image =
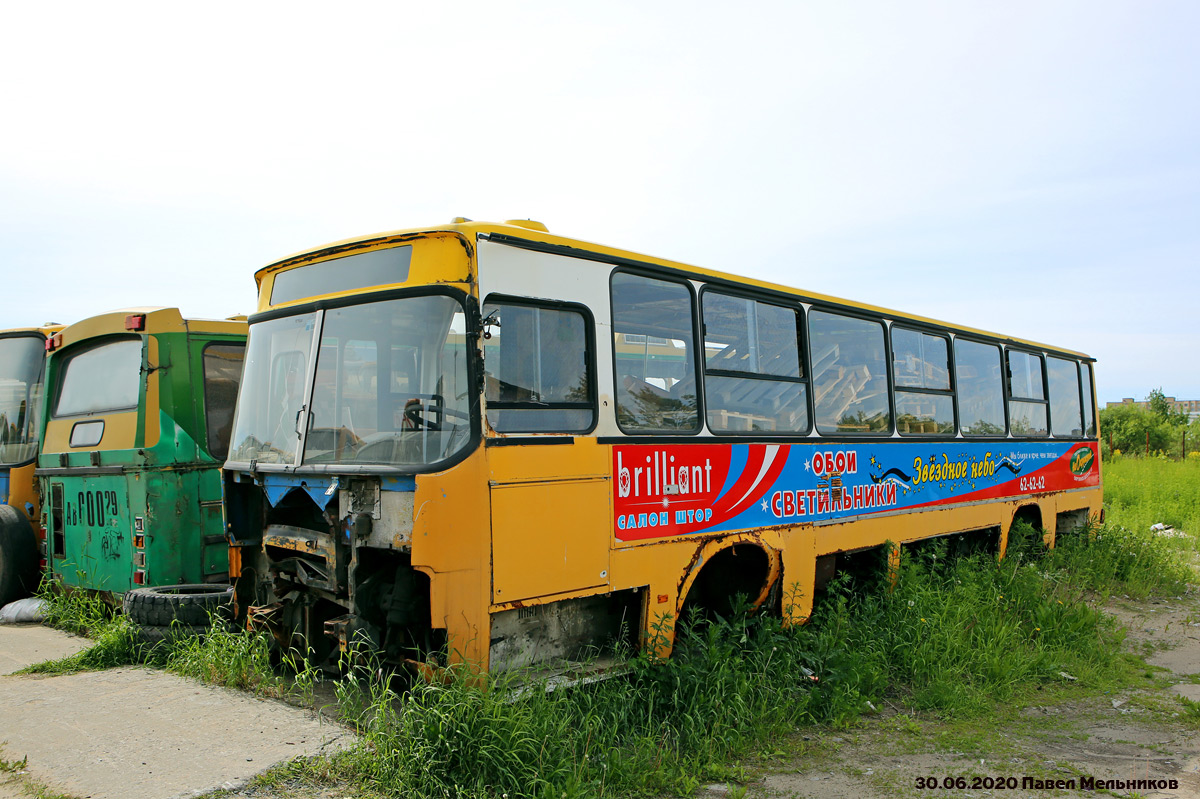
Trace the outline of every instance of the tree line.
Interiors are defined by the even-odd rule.
[[[1159,387],[1150,392],[1144,404],[1125,404],[1106,407],[1099,411],[1100,432],[1103,455],[1109,455],[1116,451],[1125,454],[1163,454],[1169,457],[1182,458],[1192,453],[1200,453],[1200,419],[1191,422],[1186,412],[1176,410]]]

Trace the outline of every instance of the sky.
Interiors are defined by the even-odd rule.
[[[295,252],[349,237],[450,222],[451,218],[540,220],[555,233],[1086,352],[1096,358],[1097,400],[1142,399],[1155,387],[1181,399],[1200,399],[1200,90],[1200,5],[1190,0],[968,3],[960,2],[652,2],[213,2],[9,3],[0,14],[0,256],[5,300],[0,328],[73,321],[121,307],[178,305],[186,316],[223,317],[255,310],[254,270]]]

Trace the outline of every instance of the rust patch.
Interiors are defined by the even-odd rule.
[[[677,612],[681,609],[684,596],[683,589],[694,570],[698,570],[703,561],[703,553],[704,549],[713,539],[699,541],[697,547],[685,568],[682,570],[681,577],[676,587],[677,595],[676,607]]]
[[[350,645],[352,632],[354,628],[355,618],[352,614],[346,614],[324,621],[323,630],[325,635],[337,642],[339,652],[344,655],[353,653],[357,655],[356,662],[361,663],[365,660],[362,653],[354,653]]]
[[[246,628],[251,631],[265,630],[273,637],[280,646],[286,649],[291,643],[289,638],[279,617],[283,613],[284,603],[280,601],[264,606],[251,606],[247,609]]]

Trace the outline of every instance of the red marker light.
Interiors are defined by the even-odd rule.
[[[145,570],[139,570],[135,572],[133,578],[133,582],[138,585],[145,585]]]
[[[50,336],[46,341],[45,348],[47,352],[52,352],[63,345],[63,341],[61,333]]]
[[[146,318],[145,314],[132,314],[125,317],[125,329],[132,331],[143,331],[145,328],[145,324]]]

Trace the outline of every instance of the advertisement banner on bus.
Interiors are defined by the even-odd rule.
[[[1100,483],[1094,442],[1029,442],[875,443],[855,444],[722,444],[617,446],[613,447],[614,533],[618,541],[635,541],[683,535],[827,520],[1095,486]]]

